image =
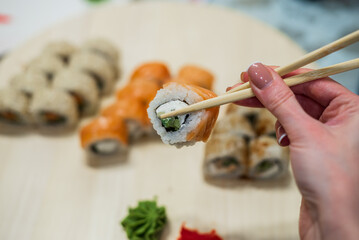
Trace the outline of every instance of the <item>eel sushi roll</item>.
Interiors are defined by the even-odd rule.
[[[229,106],[226,111],[227,114],[234,114],[243,116],[247,118],[253,126],[254,126],[260,113],[263,110],[260,108],[255,108],[245,107],[234,104],[229,104]]]
[[[271,179],[279,177],[283,175],[288,171],[289,159],[288,149],[282,147],[278,145],[276,139],[271,137],[266,136],[262,136],[250,142],[249,151],[250,153],[248,165],[248,177],[254,179]]]
[[[29,69],[24,72],[16,76],[10,80],[10,86],[18,90],[19,90],[23,93],[28,97],[31,98],[34,92],[39,89],[49,87],[49,82],[42,72],[35,70],[34,70]]]
[[[159,115],[170,112],[200,101],[215,97],[217,95],[209,90],[208,90],[195,85],[190,85],[177,82],[172,82],[164,85],[164,88],[158,91],[156,96],[149,106],[148,110],[148,115],[151,120],[153,127],[164,143],[174,145],[177,147],[181,147],[185,145],[192,145],[198,141],[207,141],[218,117],[219,107],[215,107],[191,113],[163,119],[159,119]]]
[[[45,46],[44,50],[43,50],[45,54],[50,55],[56,56],[58,58],[67,66],[70,61],[71,56],[77,51],[77,48],[73,45],[70,43],[66,41],[57,41],[49,43]]]
[[[21,91],[11,88],[8,88],[0,90],[0,122],[5,124],[18,125],[24,125],[29,123],[28,106],[28,99]]]
[[[117,79],[119,74],[118,61],[119,63],[119,56],[118,49],[110,42],[104,39],[98,38],[96,39],[92,39],[85,42],[81,50],[84,51],[88,51],[93,53],[105,59],[110,65],[114,74],[114,78]]]
[[[115,80],[115,75],[111,67],[106,60],[96,54],[89,52],[83,51],[73,55],[70,64],[70,68],[79,70],[87,74],[94,80],[99,91],[102,96],[111,92],[114,86]]]
[[[140,78],[145,79],[149,81],[153,81],[155,82],[161,87],[170,80],[170,72],[168,68],[164,63],[158,62],[147,62],[137,67],[130,77],[130,81],[135,81]]]
[[[66,91],[73,97],[77,104],[77,108],[81,116],[82,115],[90,115],[94,113],[97,109],[99,104],[99,95],[98,90],[95,83],[91,78],[91,77],[84,73],[77,70],[74,70],[70,68],[60,72],[55,78],[53,82],[53,88],[60,89]]]
[[[276,137],[275,124],[277,119],[267,110],[263,108],[257,118],[257,120],[255,124],[255,130],[257,134],[257,135],[261,136],[262,135],[266,135],[271,136],[275,138]]]
[[[37,58],[29,64],[28,69],[28,70],[33,71],[38,71],[42,73],[48,80],[50,82],[51,82],[57,73],[62,70],[65,66],[65,65],[62,60],[61,60],[57,57],[55,55],[47,54],[43,54]]]
[[[146,111],[146,106],[139,101],[135,99],[125,98],[118,101],[104,109],[101,116],[105,116],[122,119],[126,124],[126,125],[131,142],[138,139],[144,135],[148,134],[152,129],[151,124]]]
[[[196,85],[207,89],[212,90],[214,80],[214,76],[207,70],[193,65],[187,65],[182,67],[179,71],[178,76],[178,81],[182,81],[185,83]]]
[[[118,91],[116,95],[118,100],[122,99],[127,98],[137,99],[145,105],[148,106],[151,101],[153,100],[156,95],[157,92],[160,88],[157,83],[141,78],[128,84],[123,88]]]
[[[251,124],[248,119],[240,115],[234,114],[227,114],[224,118],[218,121],[217,122],[213,131],[213,134],[227,134],[229,133],[237,135],[243,138],[247,141],[248,141],[256,136],[256,135]]]
[[[242,138],[240,136],[228,133],[229,134],[213,135],[206,144],[205,151],[205,155],[203,168],[205,177],[210,178],[219,179],[217,178],[228,179],[235,179],[245,175],[248,158],[248,146],[245,140]]]
[[[82,128],[80,132],[81,145],[85,149],[88,154],[95,156],[107,156],[112,155],[116,153],[122,153],[127,150],[128,142],[128,136],[127,129],[123,120],[119,118],[105,117],[101,116],[94,120],[87,125]]]
[[[76,124],[78,119],[78,115],[76,103],[74,99],[66,92],[59,89],[42,89],[38,91],[34,94],[29,108],[31,116],[34,121],[38,126],[51,127],[71,127]]]

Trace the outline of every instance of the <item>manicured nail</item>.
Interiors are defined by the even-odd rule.
[[[286,146],[289,145],[289,139],[283,127],[281,126],[280,125],[277,129],[276,135],[278,136],[278,144],[282,146]]]
[[[248,73],[246,72],[242,72],[240,76],[240,80],[243,82],[247,82],[246,81],[248,77]]]
[[[248,73],[251,83],[253,83],[257,88],[262,89],[270,85],[273,79],[271,74],[267,69],[262,63],[255,63],[251,65],[248,70]]]

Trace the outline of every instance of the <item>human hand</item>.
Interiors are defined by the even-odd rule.
[[[260,63],[252,64],[247,72],[242,74],[242,80],[249,81],[256,98],[239,101],[238,105],[257,107],[266,107],[278,120],[276,126],[277,139],[281,146],[289,145],[293,173],[297,184],[302,196],[302,204],[300,212],[299,232],[301,239],[357,239],[359,235],[359,189],[357,185],[359,181],[359,136],[357,128],[359,124],[359,97],[331,79],[327,78],[314,81],[295,86],[290,89],[273,69]],[[300,69],[288,75],[294,75],[308,71],[308,69]]]

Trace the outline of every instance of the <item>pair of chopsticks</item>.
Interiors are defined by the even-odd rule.
[[[255,96],[248,81],[228,91],[224,94],[220,96],[202,101],[185,107],[159,116],[161,119],[175,116],[189,113],[225,104],[234,102]],[[339,50],[359,41],[359,30],[358,30],[316,50],[305,55],[291,64],[274,69],[281,77],[297,69]],[[304,73],[289,77],[284,79],[284,82],[289,86],[293,86],[317,79],[323,78],[340,73],[359,68],[359,58],[357,58],[352,60]]]

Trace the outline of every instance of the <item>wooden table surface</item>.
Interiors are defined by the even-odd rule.
[[[300,196],[291,176],[282,181],[271,183],[258,183],[242,182],[238,184],[221,186],[210,184],[203,179],[201,168],[203,156],[204,144],[199,142],[196,146],[179,149],[165,145],[158,141],[144,141],[133,146],[126,158],[94,166],[90,164],[80,147],[77,131],[59,135],[42,134],[35,130],[21,134],[0,134],[0,240],[58,240],[79,239],[94,240],[127,239],[118,222],[127,214],[127,207],[136,205],[138,200],[158,198],[158,202],[167,208],[169,222],[161,238],[175,240],[183,221],[190,227],[198,228],[204,231],[215,227],[223,239],[298,239],[297,231]],[[240,72],[256,61],[272,64],[282,65],[294,60],[305,52],[280,32],[237,12],[215,7],[169,3],[143,3],[123,6],[107,5],[52,27],[16,49],[0,65],[0,87],[5,86],[10,77],[19,72],[26,63],[38,54],[48,41],[63,39],[79,44],[89,38],[99,36],[107,38],[118,46],[122,54],[121,66],[123,73],[118,86],[125,84],[131,71],[140,63],[150,60],[166,61],[174,74],[185,63],[195,63],[212,70],[216,77],[216,93],[222,93],[226,87],[237,82]]]

